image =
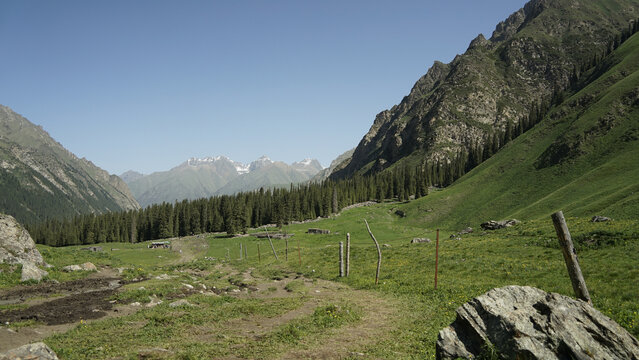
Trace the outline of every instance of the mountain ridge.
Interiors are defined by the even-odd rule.
[[[157,172],[139,177],[136,172],[129,171],[120,175],[128,179],[127,183],[138,202],[143,206],[165,202],[172,202],[187,199],[193,200],[218,195],[229,195],[238,192],[256,190],[262,187],[270,188],[288,186],[292,183],[298,183],[307,181],[324,168],[316,159],[306,159],[289,165],[281,162],[271,160],[268,156],[264,155],[248,164],[237,162],[224,155],[199,158],[193,157],[167,171]]]

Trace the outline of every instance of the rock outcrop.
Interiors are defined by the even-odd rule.
[[[524,286],[509,286],[494,289],[466,303],[457,309],[457,318],[450,326],[440,331],[436,347],[437,359],[475,358],[488,349],[496,351],[502,358],[513,359],[639,359],[639,341],[618,324],[595,309],[588,303],[555,293],[548,293],[536,288]]]
[[[33,240],[26,229],[23,228],[12,216],[0,214],[0,263],[17,264],[22,264],[22,270],[21,281],[34,280],[39,281],[44,277],[48,275],[46,271],[39,269],[38,266],[46,266],[46,263],[37,249]]]
[[[512,220],[508,220],[496,221],[492,220],[485,222],[480,225],[482,229],[487,230],[495,230],[503,228],[510,227],[516,225],[520,223],[520,221],[515,219],[510,219]]]
[[[32,359],[43,360],[59,360],[55,352],[43,342],[39,342],[37,343],[28,344],[8,351],[4,353],[0,353],[0,360]]]

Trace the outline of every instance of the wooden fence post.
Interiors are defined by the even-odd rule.
[[[247,261],[248,259],[248,246],[244,245],[244,257]]]
[[[230,258],[230,250],[229,248],[225,249],[227,250],[227,259],[228,261],[232,260]]]
[[[439,229],[437,229],[436,232],[436,244],[435,263],[435,270],[434,287],[435,291],[437,289],[438,279],[438,257],[439,237]]]
[[[551,216],[559,241],[563,255],[576,297],[591,304],[592,302],[582,274],[574,246],[562,211],[559,211],[551,215]]]
[[[258,259],[258,263],[261,263],[261,258],[260,245],[258,241],[257,245]]]
[[[301,251],[299,238],[297,238],[298,258],[299,256],[299,266],[301,267],[302,264],[301,259]]]
[[[381,268],[381,264],[382,256],[380,247],[378,243],[370,229],[369,225],[366,220],[367,219],[364,219],[367,229],[376,246],[378,254],[378,260],[376,273],[375,284],[377,285],[378,283],[380,270]]]
[[[346,253],[346,277],[348,277],[350,272],[350,233],[347,233]]]
[[[285,260],[288,261],[288,237],[286,237],[285,240]]]
[[[279,259],[275,250],[271,239],[267,229],[265,225],[265,228],[268,240],[272,249],[272,251],[276,259],[276,260],[280,260]]]
[[[240,245],[240,255],[239,260],[242,260],[243,258],[243,248],[242,243],[238,244]]]
[[[340,277],[344,277],[344,244],[341,240],[339,243],[339,275]]]

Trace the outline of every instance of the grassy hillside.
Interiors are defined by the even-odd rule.
[[[524,222],[516,227],[483,234],[477,232],[458,239],[449,239],[450,231],[440,233],[439,290],[433,290],[435,244],[408,244],[413,237],[429,237],[435,242],[435,229],[413,224],[415,215],[399,218],[394,210],[408,208],[407,204],[387,203],[347,210],[337,217],[307,224],[292,225],[284,230],[295,234],[289,241],[289,254],[286,260],[285,239],[272,240],[280,259],[275,261],[267,240],[250,237],[231,238],[214,235],[173,240],[175,250],[148,250],[145,244],[105,244],[105,249],[112,247],[120,250],[86,254],[77,247],[54,248],[39,246],[46,260],[56,265],[49,276],[60,281],[77,279],[80,274],[59,271],[62,266],[88,260],[103,266],[129,268],[120,276],[147,280],[126,285],[109,299],[116,300],[118,312],[98,320],[84,321],[44,340],[64,359],[81,359],[90,354],[93,358],[138,357],[189,359],[227,358],[306,358],[320,354],[328,358],[358,358],[415,359],[433,358],[438,331],[453,321],[458,306],[494,287],[516,284],[527,285],[572,296],[572,290],[550,218]],[[568,218],[568,224],[576,242],[581,264],[595,307],[622,325],[635,336],[639,335],[638,271],[634,265],[639,261],[639,229],[637,221],[621,220],[605,223],[592,223],[584,219]],[[345,241],[346,231],[352,235],[351,272],[348,278],[338,278],[338,241]],[[374,284],[376,251],[362,220],[367,219],[382,248],[382,266],[379,286]],[[10,324],[14,329],[29,328],[43,330],[43,324],[31,321]],[[309,226],[332,230],[330,235],[305,234]],[[12,278],[4,271],[0,288],[17,282],[17,273]],[[168,307],[176,299],[185,299],[195,306]],[[247,258],[240,259],[240,244],[247,249]],[[165,301],[153,308],[145,305],[159,299]],[[13,309],[26,305],[9,305],[0,311]],[[142,306],[129,305],[134,301],[142,302]],[[296,250],[299,240],[301,261]],[[196,287],[191,292],[185,284]]]
[[[501,149],[498,153],[449,187],[442,191],[434,191],[430,195],[407,206],[406,212],[415,213],[414,223],[436,224],[452,228],[469,225],[474,227],[484,220],[509,218],[528,219],[542,218],[561,208],[569,216],[604,215],[619,218],[639,218],[639,173],[639,43],[637,33],[606,59],[598,69],[582,78],[582,82],[589,84],[553,109],[541,123]]]

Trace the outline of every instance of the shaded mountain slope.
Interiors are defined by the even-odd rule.
[[[85,213],[100,213],[140,208],[123,181],[115,175],[110,175],[86,159],[79,159],[49,136],[41,127],[35,125],[6,106],[0,106],[0,188],[0,211],[13,215],[21,222],[31,223],[50,218],[60,218]]]

